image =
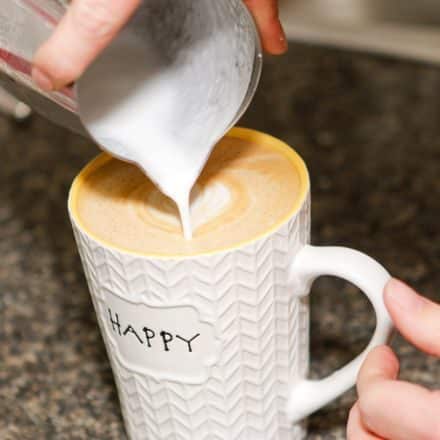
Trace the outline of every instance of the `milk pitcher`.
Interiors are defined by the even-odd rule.
[[[124,30],[142,38],[145,45],[145,63],[151,68],[153,63],[154,76],[145,75],[145,81],[152,81],[160,75],[167,79],[165,69],[175,65],[199,58],[190,55],[205,50],[204,61],[193,62],[188,68],[195,75],[187,75],[188,81],[170,81],[167,85],[172,94],[176,89],[191,98],[191,93],[203,82],[217,81],[222,78],[222,72],[230,72],[231,59],[236,60],[240,88],[244,89],[243,100],[239,103],[232,125],[245,110],[255,91],[261,68],[261,46],[252,18],[241,0],[224,0],[213,2],[198,0],[144,0]],[[53,121],[78,133],[87,135],[88,131],[81,121],[81,106],[78,102],[76,86],[53,92],[44,92],[33,83],[31,76],[31,62],[37,49],[49,36],[65,12],[68,5],[68,0],[2,0],[0,11],[0,86],[10,93]],[[251,49],[238,54],[237,45],[220,45],[218,36],[229,32],[233,41],[247,41]],[[206,72],[206,51],[212,62],[210,72],[216,72],[210,76]],[[142,69],[142,63],[137,63],[132,69]],[[116,81],[130,81],[114,75]],[[215,95],[217,89],[221,94],[221,87],[211,89]],[[117,54],[123,63],[125,54]],[[249,75],[243,77],[242,71],[250,71]],[[184,29],[185,23],[192,24]],[[110,86],[108,93],[113,93]]]

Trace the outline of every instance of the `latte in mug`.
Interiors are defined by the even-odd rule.
[[[275,437],[281,440],[304,440],[306,433],[302,419],[336,398],[354,384],[363,360],[370,349],[387,341],[391,331],[391,323],[381,295],[390,275],[380,264],[364,254],[349,248],[310,246],[310,189],[307,169],[301,158],[287,145],[273,137],[251,130],[235,128],[218,144],[194,190],[191,207],[194,239],[184,239],[175,205],[156,190],[154,185],[135,167],[103,155],[86,167],[73,182],[69,198],[69,213],[99,324],[113,370],[128,435],[131,440],[160,440],[172,436],[187,440],[213,437],[234,440],[264,440]],[[306,297],[314,280],[321,275],[338,276],[358,286],[371,301],[376,315],[376,329],[368,346],[361,354],[329,377],[319,380],[308,380],[309,303]]]
[[[177,208],[174,202],[166,196],[134,165],[103,155],[92,162],[83,174],[83,184],[79,187],[76,200],[78,216],[87,230],[95,236],[115,247],[138,253],[161,256],[176,256],[201,254],[229,248],[238,244],[252,240],[272,229],[291,212],[298,200],[302,183],[295,163],[286,152],[275,147],[231,136],[227,136],[218,143],[192,192],[191,199],[191,219],[194,237],[189,241],[184,238]]]

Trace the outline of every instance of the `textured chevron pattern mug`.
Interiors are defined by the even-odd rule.
[[[74,181],[69,198],[69,210],[74,232],[99,324],[113,370],[127,432],[131,439],[232,440],[299,440],[305,437],[306,431],[303,419],[353,386],[362,361],[372,347],[387,342],[391,329],[391,322],[382,301],[382,290],[390,276],[378,263],[362,253],[346,248],[310,246],[310,187],[306,165],[289,146],[270,136],[251,130],[235,128],[227,137],[269,146],[291,160],[300,178],[300,189],[294,209],[274,227],[252,240],[223,249],[202,254],[167,257],[131,252],[114,246],[88,230],[78,216],[77,205],[78,192],[89,174],[99,167],[104,159],[98,158],[85,168]],[[329,377],[315,381],[307,380],[309,356],[309,309],[308,296],[312,282],[321,275],[332,275],[351,281],[366,294],[375,308],[377,327],[369,345],[358,357]]]

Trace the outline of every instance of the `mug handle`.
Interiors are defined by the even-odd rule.
[[[293,282],[297,296],[308,296],[312,284],[318,276],[330,275],[342,278],[352,283],[362,290],[374,307],[376,318],[376,326],[374,334],[366,349],[352,361],[329,376],[320,380],[311,380],[303,379],[294,384],[290,392],[286,410],[288,418],[292,423],[296,423],[327,404],[355,385],[358,373],[364,360],[371,349],[388,341],[392,330],[392,323],[383,301],[383,291],[386,284],[391,278],[390,274],[378,263],[367,255],[352,249],[340,247],[317,247],[306,245],[296,257],[293,267]]]

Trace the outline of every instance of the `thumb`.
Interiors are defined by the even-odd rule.
[[[395,279],[390,280],[385,289],[384,298],[386,306],[393,320],[396,327],[405,338],[414,345],[428,354],[438,357],[440,357],[440,306],[421,296],[408,286],[402,282]]]

